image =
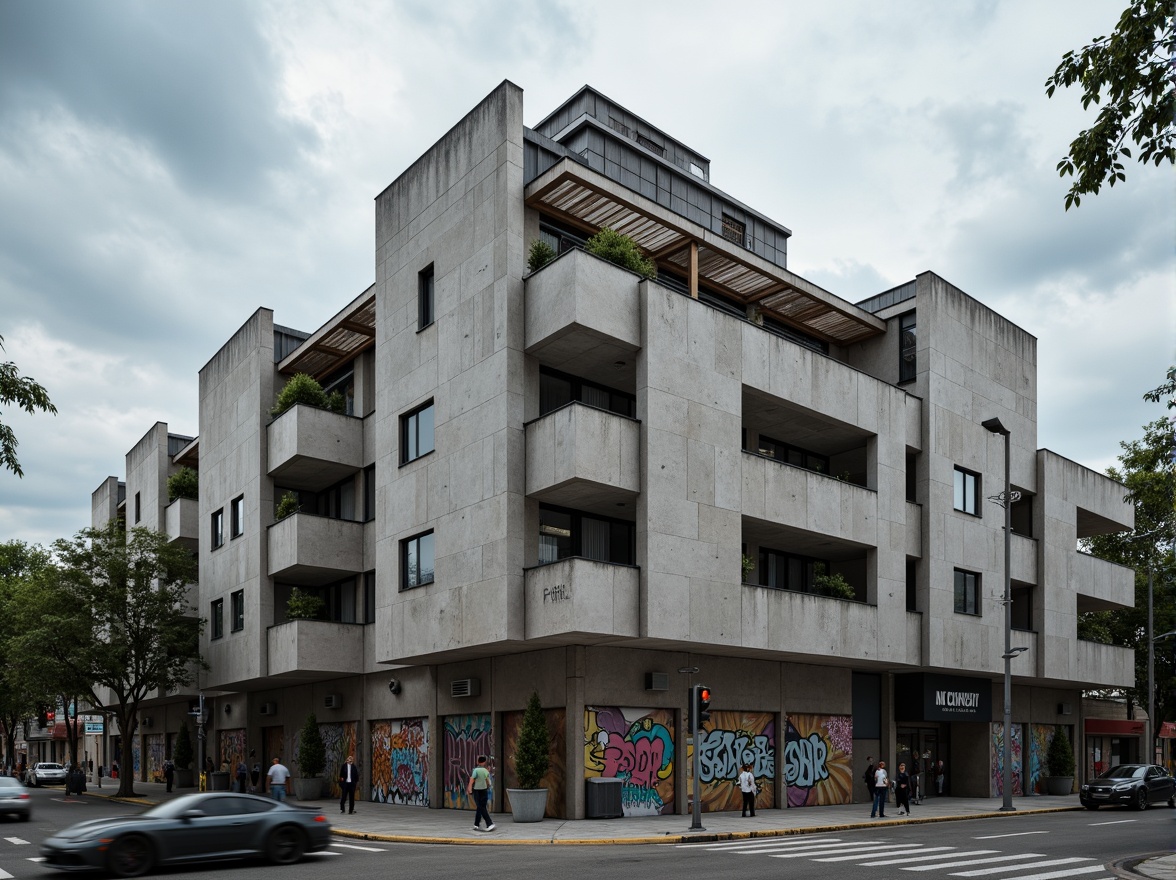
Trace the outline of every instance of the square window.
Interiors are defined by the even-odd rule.
[[[975,473],[956,467],[954,471],[954,480],[953,503],[954,509],[973,515],[979,515],[979,510],[977,500],[979,493],[979,475]]]
[[[239,590],[231,593],[231,628],[234,633],[243,630],[244,626],[244,590]]]
[[[401,417],[401,463],[408,463],[434,450],[434,404],[432,399],[420,407]]]
[[[401,575],[402,591],[434,582],[434,534],[431,530],[401,542]]]
[[[954,570],[954,611],[958,613],[977,615],[981,613],[979,597],[980,574],[959,569]]]
[[[224,512],[222,508],[211,514],[210,530],[211,534],[211,546],[214,550],[224,545]]]
[[[243,534],[244,520],[244,496],[240,495],[231,502],[231,538],[237,538]]]
[[[418,278],[418,329],[423,329],[433,323],[435,319],[435,298],[434,265],[430,264],[427,268],[420,272]]]
[[[210,617],[211,639],[216,640],[222,638],[224,633],[223,624],[223,608],[224,604],[223,599],[218,599],[211,602]]]

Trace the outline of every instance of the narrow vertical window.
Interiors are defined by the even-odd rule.
[[[375,622],[375,605],[376,595],[375,591],[376,579],[375,571],[369,571],[364,574],[364,613],[363,622],[367,624]]]
[[[141,519],[141,512],[140,493],[136,491],[134,498],[134,522],[139,523]]]
[[[434,401],[429,402],[401,417],[402,424],[401,437],[401,463],[408,463],[434,450]]]
[[[913,310],[899,317],[899,344],[900,352],[899,375],[899,382],[915,380],[917,372],[916,345],[917,340],[916,331],[916,314]]]
[[[405,540],[401,543],[402,581],[402,589],[409,589],[434,582],[434,533],[430,531]]]
[[[210,529],[211,549],[216,549],[220,547],[224,544],[224,514],[223,507],[211,514]]]
[[[435,318],[435,299],[434,264],[430,265],[419,273],[418,280],[418,329],[423,329],[433,323]]]
[[[954,569],[954,609],[956,613],[980,615],[979,596],[979,574],[961,569]]]
[[[979,516],[979,511],[977,498],[979,490],[979,475],[956,466],[954,471],[953,504],[955,510]]]
[[[239,590],[231,593],[231,627],[233,632],[237,632],[243,630],[244,626],[244,590]]]
[[[366,467],[363,474],[364,508],[364,522],[369,522],[375,519],[375,500],[376,496],[375,475],[375,464]]]
[[[232,538],[237,538],[243,534],[244,522],[244,495],[240,495],[231,502],[230,514],[230,533]]]
[[[210,615],[211,640],[216,640],[222,638],[224,633],[223,625],[224,621],[223,608],[224,604],[223,599],[218,599],[211,602]]]

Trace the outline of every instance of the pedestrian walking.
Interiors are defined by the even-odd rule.
[[[910,815],[910,778],[905,763],[900,762],[898,766],[898,771],[894,778],[895,797],[899,815]]]
[[[875,792],[874,788],[875,766],[873,756],[867,756],[868,765],[863,776],[863,781],[866,785],[869,801],[873,802]]]
[[[884,761],[879,760],[875,770],[875,782],[874,795],[871,818],[879,817],[885,818],[884,812],[889,785],[889,780]]]
[[[239,793],[245,793],[248,785],[249,773],[248,765],[246,764],[244,755],[240,755],[235,772],[236,778],[236,791]]]
[[[275,757],[267,774],[269,789],[272,798],[278,801],[285,801],[287,784],[290,774],[289,768],[282,764],[279,758]]]
[[[349,755],[344,765],[340,768],[339,781],[341,789],[340,806],[340,813],[345,812],[345,802],[349,807],[349,814],[355,814],[355,796],[358,780],[358,769],[354,766],[354,755]]]
[[[937,794],[941,797],[944,793],[945,783],[945,765],[942,759],[936,762],[934,774]]]
[[[488,760],[484,754],[477,757],[477,765],[471,773],[467,786],[467,792],[473,796],[476,808],[474,830],[490,832],[496,828],[488,812],[487,806],[491,780],[490,773],[486,765]],[[484,818],[486,825],[485,829],[480,828],[480,823]]]
[[[166,785],[166,792],[172,793],[175,774],[175,764],[169,759],[164,761],[163,772]]]
[[[750,817],[755,817],[756,784],[750,762],[743,765],[742,771],[739,775],[738,780],[742,796],[742,817],[747,817],[750,809]]]

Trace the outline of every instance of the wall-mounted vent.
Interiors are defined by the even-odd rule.
[[[474,678],[454,680],[451,683],[451,698],[480,696],[480,679]]]
[[[1072,715],[1072,704],[1064,702],[1057,704],[1057,714],[1062,715]]]
[[[647,672],[645,675],[645,689],[648,691],[669,691],[669,673]]]
[[[277,715],[277,710],[276,703],[272,702],[265,702],[260,705],[259,714],[265,716]]]
[[[342,697],[337,694],[327,694],[324,700],[324,707],[328,709],[339,709],[342,705]]]
[[[659,145],[644,135],[638,134],[636,139],[639,144],[657,155],[664,158],[666,152],[665,148]]]

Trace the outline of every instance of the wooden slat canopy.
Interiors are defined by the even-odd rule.
[[[278,364],[279,372],[288,375],[299,372],[306,373],[320,380],[336,371],[365,350],[374,346],[376,310],[374,285],[372,285],[325,324]]]

